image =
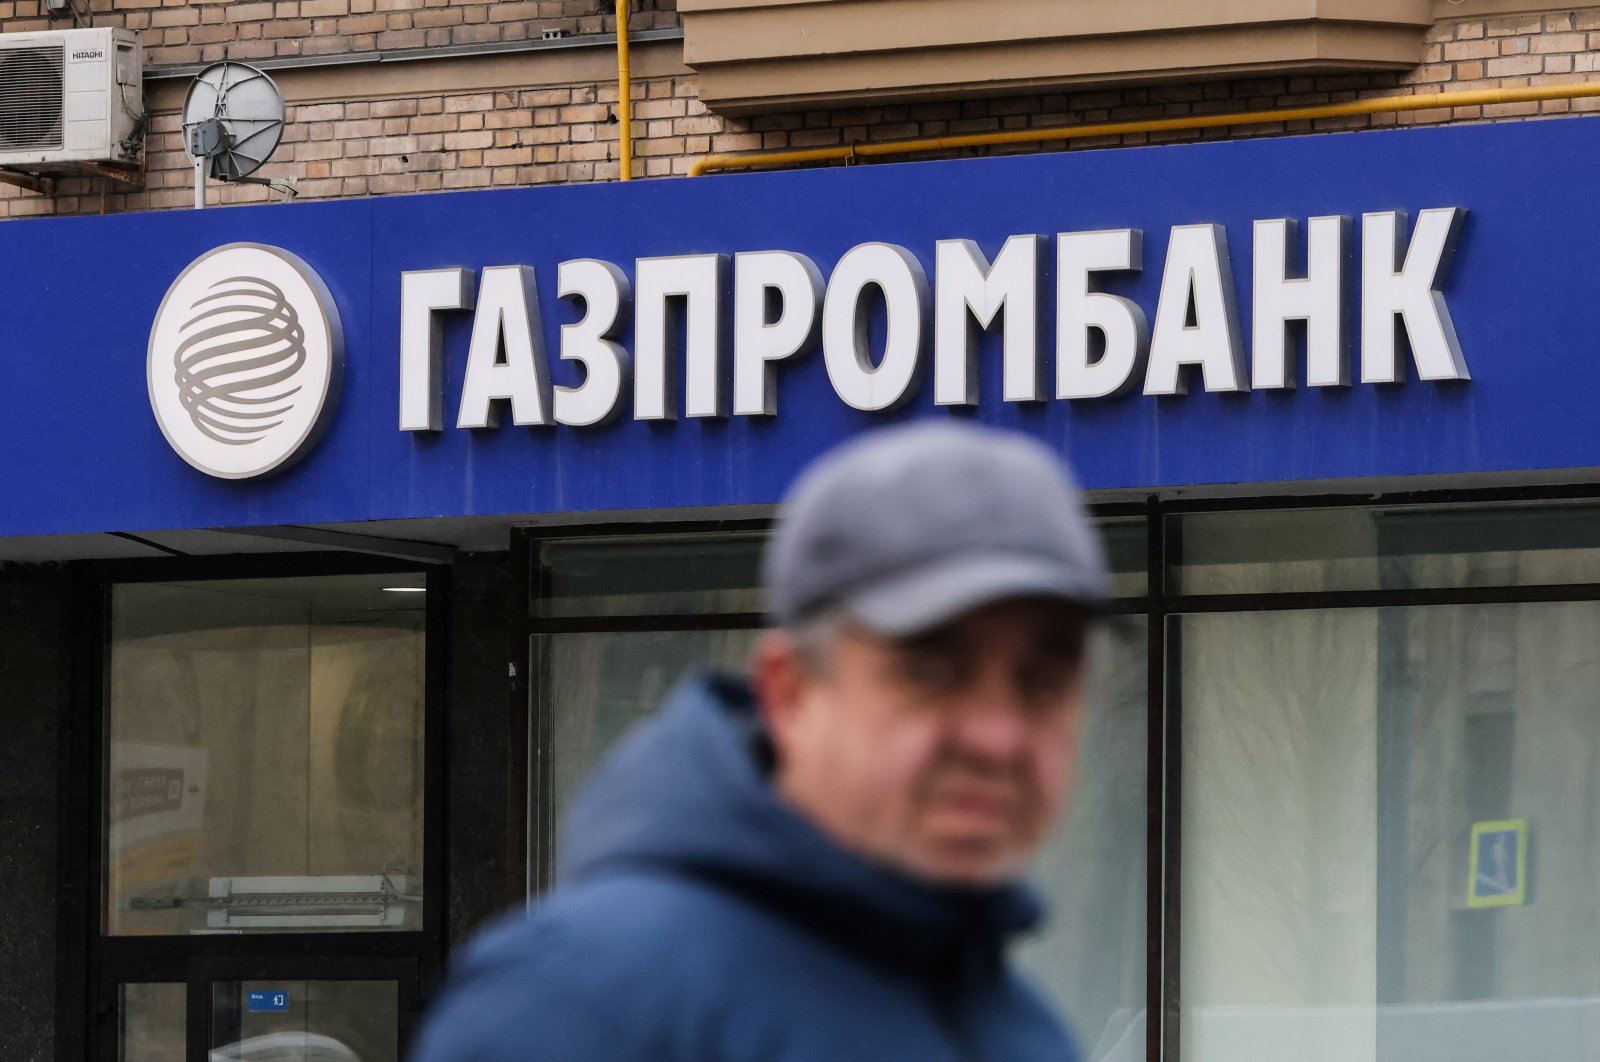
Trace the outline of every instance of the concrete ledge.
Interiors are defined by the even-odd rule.
[[[1224,0],[1205,5],[1183,0],[1153,0],[1135,5],[1120,0],[1014,0],[1002,5],[949,0],[679,0],[685,35],[684,62],[701,74],[700,97],[715,112],[735,114],[904,99],[958,99],[1051,89],[1293,72],[1338,72],[1412,68],[1422,61],[1424,32],[1434,23],[1433,0]]]

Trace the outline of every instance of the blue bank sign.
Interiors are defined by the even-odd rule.
[[[1600,215],[1584,188],[1585,161],[1600,147],[1600,124],[1571,120],[600,186],[581,186],[0,225],[0,257],[14,281],[0,293],[0,348],[5,355],[2,534],[30,534],[757,503],[775,500],[800,464],[833,441],[891,418],[960,415],[1030,431],[1070,455],[1089,487],[1121,489],[1600,467],[1600,433],[1591,414],[1600,365],[1593,356]]]

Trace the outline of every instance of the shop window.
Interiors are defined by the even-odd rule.
[[[538,567],[544,574],[544,592],[533,602],[536,613],[545,617],[620,617],[650,615],[700,615],[720,613],[760,614],[763,607],[759,586],[759,570],[764,534],[757,531],[692,535],[657,535],[626,538],[583,538],[548,541],[539,546]]]
[[[530,859],[534,884],[550,879],[555,861],[555,826],[584,778],[625,731],[657,709],[673,688],[694,672],[710,669],[741,671],[761,625],[760,563],[764,530],[675,534],[561,538],[533,543],[535,597],[529,606],[536,626],[529,643],[530,673],[536,677],[534,741],[550,753],[538,761],[546,767],[530,780]]]
[[[1148,593],[1148,520],[1143,516],[1105,518],[1096,522],[1106,550],[1112,596],[1121,599],[1141,598]]]
[[[104,932],[114,936],[273,932],[419,930],[422,926],[423,836],[424,613],[421,574],[390,574],[118,584],[112,588],[107,711]]]
[[[1146,1036],[1147,754],[1147,645],[1142,625],[1117,627],[1094,645],[1092,690],[1079,753],[1079,779],[1070,811],[1034,865],[1033,883],[1047,902],[1050,916],[1042,931],[1022,941],[1017,959],[1067,1016],[1089,1062],[1144,1059]]]
[[[627,728],[656,709],[672,687],[693,671],[709,668],[741,671],[761,626],[760,561],[765,531],[719,531],[535,540],[531,545],[534,575],[529,662],[533,683],[533,744],[547,755],[535,756],[530,786],[530,882],[547,885],[554,860],[555,825],[583,779]],[[1036,864],[1036,881],[1055,915],[1044,931],[1026,945],[1020,959],[1071,1019],[1092,1060],[1144,1057],[1146,968],[1147,652],[1142,621],[1121,622],[1096,650],[1096,694],[1084,734],[1082,781],[1071,813]],[[1118,597],[1137,598],[1146,591],[1146,520],[1135,516],[1101,521]]]
[[[553,817],[558,821],[582,779],[625,730],[655,710],[675,685],[694,670],[742,671],[758,631],[746,628],[678,631],[588,632],[544,636],[536,647],[542,657],[553,726]]]
[[[1182,717],[1182,838],[1181,1053],[1182,1062],[1295,1060],[1341,1062],[1548,1062],[1591,1055],[1600,1013],[1600,716],[1600,601],[1557,601],[1193,613],[1173,619]]]
[[[1188,595],[1415,589],[1600,583],[1600,505],[1591,500],[1562,503],[1544,502],[1410,506],[1352,506],[1261,511],[1194,512],[1168,517],[1167,533],[1173,546],[1172,590]]]

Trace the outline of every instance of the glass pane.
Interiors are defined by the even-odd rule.
[[[1021,959],[1071,1019],[1091,1059],[1143,1058],[1145,969],[1146,745],[1145,628],[1126,625],[1097,644],[1095,695],[1081,760],[1083,776],[1071,814],[1038,862],[1036,879],[1054,914],[1044,934],[1027,944]],[[552,700],[556,814],[560,813],[582,779],[627,728],[652,711],[681,676],[699,667],[741,670],[758,631],[561,634],[534,638],[534,652],[541,655]]]
[[[1147,630],[1142,625],[1126,627],[1098,643],[1089,712],[1080,753],[1079,779],[1070,813],[1035,865],[1034,882],[1047,903],[1050,917],[1042,932],[1019,948],[1019,960],[1066,1015],[1086,1053],[1087,1062],[1132,1062],[1145,1059],[1147,782]]]
[[[172,1062],[186,1057],[186,985],[182,983],[137,983],[122,985],[118,1033],[118,1062]]]
[[[765,608],[760,586],[760,565],[767,532],[743,532],[678,535],[643,535],[547,541],[536,545],[536,563],[544,570],[545,596],[533,602],[533,614],[544,618],[761,613]],[[1137,597],[1146,593],[1146,521],[1140,517],[1120,517],[1097,520],[1107,548],[1115,597]]]
[[[395,1062],[398,1058],[398,986],[393,981],[257,981],[249,982],[214,982],[210,1062],[312,1062]]]
[[[1118,598],[1142,597],[1147,593],[1147,576],[1148,566],[1147,533],[1148,521],[1141,517],[1120,517],[1097,520],[1096,525],[1104,540],[1110,572],[1111,594]]]
[[[1349,507],[1320,509],[1182,514],[1168,519],[1169,534],[1175,533],[1179,559],[1173,573],[1174,589],[1184,595],[1455,587],[1600,582],[1600,504],[1586,502],[1410,507]]]
[[[535,659],[543,659],[553,724],[554,810],[558,818],[576,788],[609,748],[632,724],[655,710],[668,692],[689,672],[707,668],[741,671],[758,632],[754,630],[588,633],[537,636],[534,640]]]
[[[765,533],[750,533],[636,536],[550,541],[538,544],[536,560],[545,572],[547,598],[535,604],[536,614],[550,617],[733,613],[760,613],[764,607],[760,590],[760,561]]]
[[[1575,602],[1226,614],[1182,617],[1183,802],[1182,1038],[1185,1062],[1277,1060],[1407,1062],[1552,1062],[1592,1055],[1600,1004],[1600,726],[1595,694],[1600,667],[1600,602]]]
[[[117,935],[239,931],[417,929],[421,923],[424,654],[424,593],[398,593],[385,588],[423,586],[420,574],[120,585],[114,589],[110,669],[106,932]]]

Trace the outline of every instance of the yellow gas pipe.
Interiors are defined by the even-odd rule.
[[[1450,92],[1400,97],[1386,97],[1320,106],[1227,114],[960,135],[878,143],[865,143],[788,151],[707,155],[694,162],[689,175],[698,177],[709,172],[758,168],[854,158],[891,156],[984,146],[1061,141],[1157,132],[1302,121],[1339,117],[1528,102],[1600,97],[1600,82],[1548,86]]]
[[[619,128],[619,176],[622,181],[632,180],[632,128],[631,65],[629,49],[628,10],[628,0],[616,0],[616,21],[618,76],[618,98],[617,117]]]

